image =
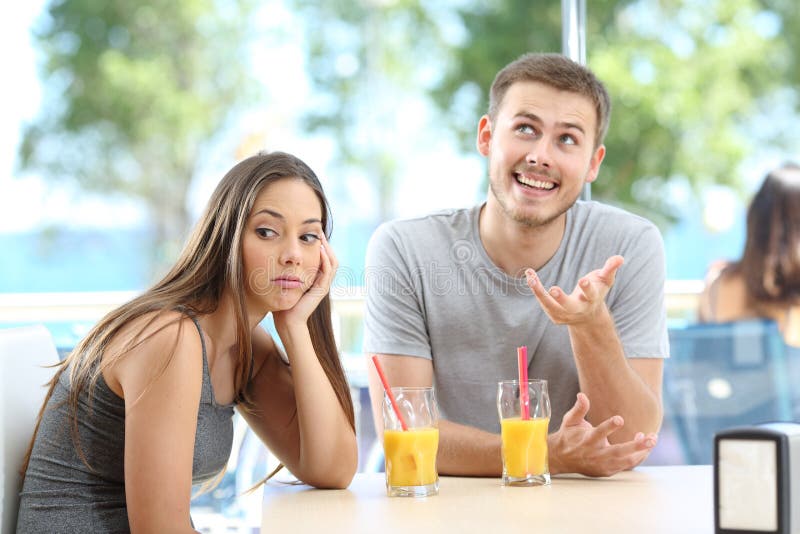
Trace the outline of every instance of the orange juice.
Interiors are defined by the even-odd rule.
[[[548,460],[547,439],[549,418],[536,418],[525,420],[516,417],[501,420],[501,432],[503,463],[506,474],[510,477],[519,478],[524,478],[530,475],[541,475],[548,472]]]
[[[423,486],[435,483],[437,479],[436,460],[439,437],[439,432],[437,428],[419,428],[406,431],[398,430],[384,430],[384,441],[385,463],[387,479],[390,486]]]

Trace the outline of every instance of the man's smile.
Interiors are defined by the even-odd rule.
[[[529,188],[544,190],[551,190],[559,186],[556,183],[548,180],[543,180],[539,178],[535,178],[524,174],[515,172],[514,175],[515,181],[520,184]]]

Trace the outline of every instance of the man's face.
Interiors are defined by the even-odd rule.
[[[490,192],[488,201],[491,206],[494,202],[511,220],[533,227],[545,225],[562,217],[566,211],[579,197],[584,184],[594,181],[605,153],[605,147],[594,148],[597,119],[595,108],[591,100],[576,93],[561,91],[537,82],[517,82],[509,88],[498,110],[494,122],[487,115],[480,120],[477,144],[479,152],[489,159]]]

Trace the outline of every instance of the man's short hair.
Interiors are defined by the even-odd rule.
[[[491,120],[495,120],[499,108],[508,89],[516,82],[538,82],[559,90],[572,92],[590,99],[595,105],[597,121],[595,135],[595,147],[601,145],[608,129],[611,107],[609,95],[603,83],[587,68],[560,54],[550,53],[529,53],[520,57],[499,71],[491,85],[488,114]]]

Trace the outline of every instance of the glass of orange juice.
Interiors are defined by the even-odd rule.
[[[386,394],[383,402],[385,467],[387,492],[389,496],[399,496],[422,497],[438,494],[439,481],[436,465],[439,438],[438,421],[439,416],[433,387],[391,387],[398,410],[406,426],[405,430]]]
[[[547,380],[532,379],[521,385],[519,380],[499,381],[498,386],[497,405],[501,427],[503,469],[502,484],[508,486],[537,486],[550,484],[547,442],[548,429],[551,412]]]

